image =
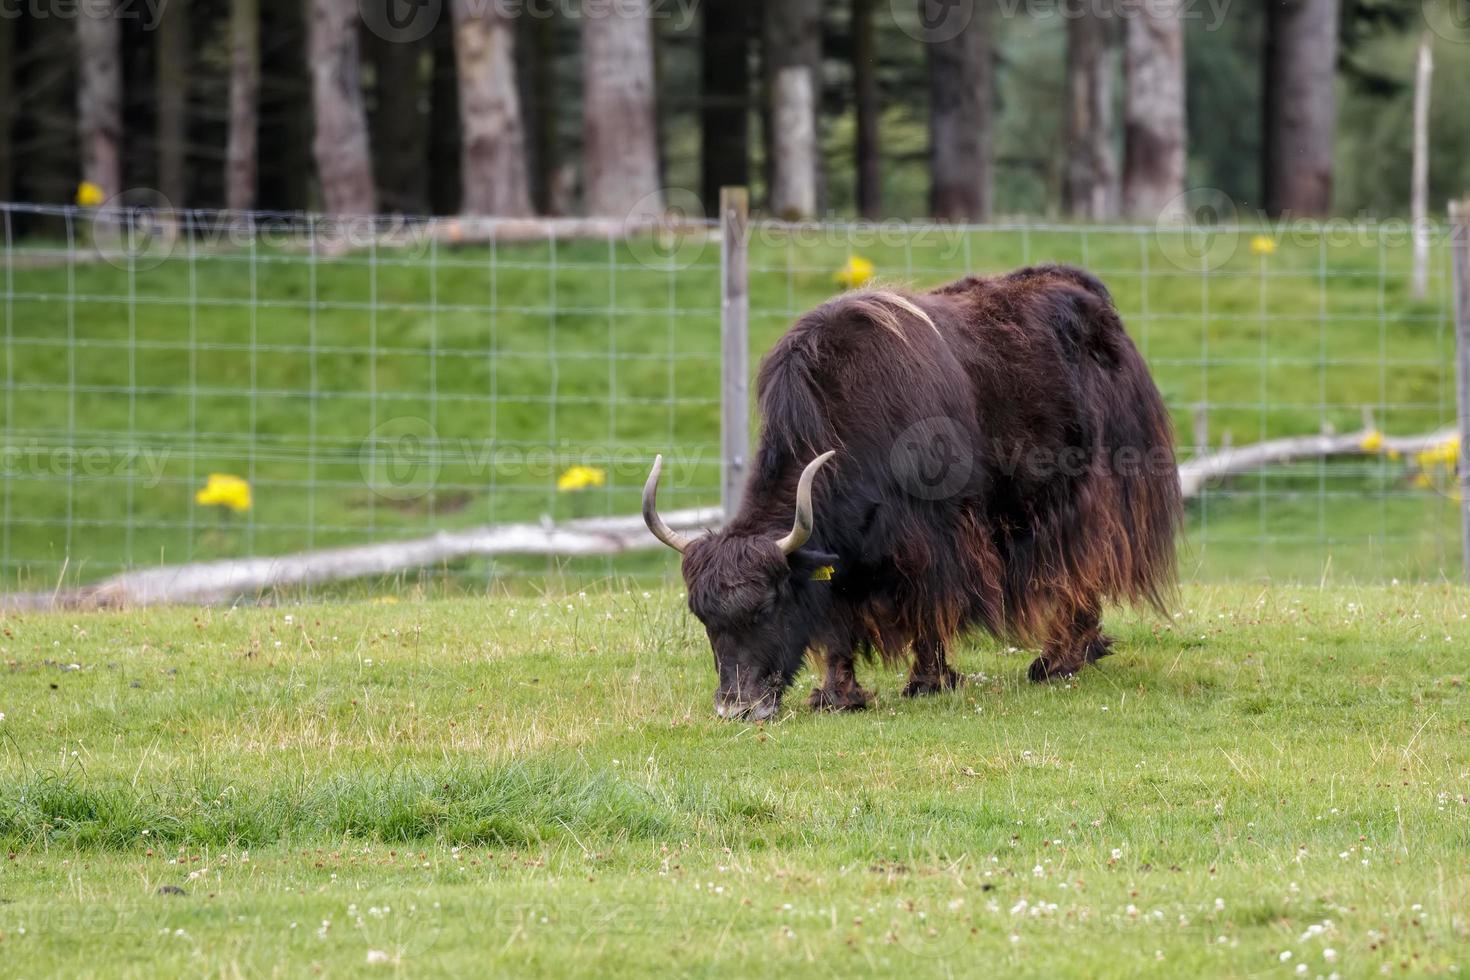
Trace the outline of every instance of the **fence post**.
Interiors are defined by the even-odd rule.
[[[1458,418],[1460,445],[1458,481],[1461,505],[1463,574],[1470,582],[1470,451],[1470,400],[1470,199],[1450,203],[1450,225],[1455,317]]]
[[[722,385],[721,391],[722,503],[725,522],[731,520],[738,509],[747,469],[749,448],[748,293],[748,189],[741,187],[723,187],[720,192]]]

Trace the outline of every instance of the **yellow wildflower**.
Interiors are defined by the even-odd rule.
[[[599,487],[606,484],[606,472],[600,468],[582,465],[574,465],[561,474],[557,481],[557,491],[562,492],[576,492],[592,487]]]
[[[196,503],[205,506],[222,506],[236,512],[244,512],[250,510],[252,505],[252,495],[250,486],[247,481],[237,476],[216,473],[209,475],[206,485],[196,493]]]
[[[1458,463],[1460,454],[1460,437],[1456,435],[1429,449],[1416,454],[1416,462],[1420,469],[1425,470],[1439,468],[1450,470],[1455,469]]]
[[[1410,483],[1415,488],[1448,490],[1452,496],[1459,491],[1453,488],[1456,481],[1461,453],[1460,437],[1453,435],[1441,442],[1413,455],[1413,470]]]
[[[91,181],[83,181],[78,186],[75,197],[77,205],[85,207],[97,207],[105,202],[105,195],[101,187]]]
[[[1250,244],[1250,249],[1253,255],[1269,255],[1274,254],[1277,249],[1277,245],[1274,239],[1267,235],[1259,234],[1252,237]]]
[[[1366,453],[1377,453],[1382,449],[1384,442],[1384,438],[1382,433],[1375,429],[1366,433],[1360,443],[1361,450]]]
[[[869,282],[875,274],[875,267],[872,262],[859,256],[851,256],[843,267],[834,274],[834,281],[848,288],[858,288]]]

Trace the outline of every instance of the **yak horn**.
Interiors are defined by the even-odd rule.
[[[663,459],[661,454],[656,456],[653,466],[644,488],[642,500],[642,514],[647,527],[656,538],[677,552],[684,553],[691,542],[689,538],[671,529],[657,513],[656,497]]]
[[[837,453],[833,449],[817,457],[804,468],[799,480],[796,497],[796,511],[792,531],[786,536],[778,541],[777,545],[785,555],[789,556],[805,544],[812,535],[814,528],[814,519],[811,489],[814,476],[824,463]]]

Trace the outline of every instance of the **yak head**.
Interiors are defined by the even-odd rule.
[[[765,720],[779,712],[781,696],[800,669],[815,623],[811,580],[836,558],[804,547],[813,532],[812,482],[818,469],[835,454],[830,451],[814,459],[802,472],[797,486],[795,519],[791,532],[782,538],[734,534],[722,531],[693,540],[671,529],[657,513],[656,495],[663,457],[657,457],[643,492],[643,516],[650,531],[665,544],[683,554],[682,570],[692,612],[704,625],[712,647],[718,682],[714,700],[718,717]]]

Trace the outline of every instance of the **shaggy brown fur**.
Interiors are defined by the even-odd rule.
[[[1105,601],[1160,604],[1174,580],[1174,546],[1182,509],[1168,417],[1154,383],[1100,281],[1078,269],[1044,265],[997,277],[972,277],[920,295],[877,291],[843,295],[802,317],[766,356],[758,379],[764,430],[741,510],[722,531],[691,544],[683,564],[692,609],[710,631],[724,700],[738,707],[779,698],[808,650],[824,659],[827,677],[810,699],[815,708],[851,709],[867,703],[853,672],[854,657],[865,651],[913,660],[906,695],[943,690],[960,682],[945,655],[954,635],[971,625],[1042,648],[1029,673],[1036,680],[1072,673],[1109,652],[1099,619]],[[803,466],[828,448],[839,452],[815,480],[815,536],[788,559],[770,544],[791,528],[795,484]],[[831,580],[813,581],[814,570],[833,565]]]

